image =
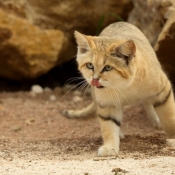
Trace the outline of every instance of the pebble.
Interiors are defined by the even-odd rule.
[[[44,92],[52,92],[52,89],[48,87],[45,87],[44,90]]]
[[[77,90],[73,93],[77,96],[81,96],[82,94],[82,92],[78,90]]]
[[[43,89],[40,85],[32,85],[31,90],[32,92],[36,94],[40,94],[43,93],[44,90]]]
[[[67,84],[64,86],[64,90],[65,89],[69,90],[74,88],[76,86],[71,84]]]
[[[50,97],[50,101],[55,101],[56,100],[56,96],[55,95],[51,95]]]
[[[30,125],[31,123],[35,122],[35,118],[30,118],[26,120],[25,123]]]
[[[171,147],[175,148],[175,139],[166,139],[166,145],[167,147]]]
[[[83,99],[82,98],[78,96],[74,96],[73,101],[73,102],[77,103],[83,101]]]

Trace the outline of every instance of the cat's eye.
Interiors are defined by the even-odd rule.
[[[103,71],[110,71],[114,68],[112,66],[108,65],[106,65],[103,69]]]
[[[92,69],[93,71],[94,67],[93,64],[89,62],[85,64],[87,65],[85,66],[89,69]]]

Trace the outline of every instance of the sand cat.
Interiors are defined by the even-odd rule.
[[[63,115],[70,118],[75,118],[86,117],[95,111],[99,119],[103,140],[103,144],[98,151],[98,156],[114,156],[118,154],[120,141],[119,132],[120,134],[120,127],[122,119],[122,110],[123,106],[130,104],[142,103],[146,111],[149,118],[154,126],[158,128],[162,128],[170,138],[175,138],[175,105],[172,87],[170,82],[165,74],[162,70],[154,51],[146,38],[140,30],[131,24],[124,22],[117,22],[106,27],[99,36],[86,36],[76,31],[75,36],[78,46],[77,60],[79,69],[83,76],[92,87],[93,103],[84,109],[75,111],[73,110],[66,110],[62,111]]]

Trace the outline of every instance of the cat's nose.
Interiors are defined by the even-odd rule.
[[[99,75],[97,73],[93,75],[92,78],[93,79],[99,80]]]

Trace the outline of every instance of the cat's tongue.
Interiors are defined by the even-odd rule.
[[[92,86],[101,87],[101,86],[98,79],[93,79],[91,82],[91,84]]]

